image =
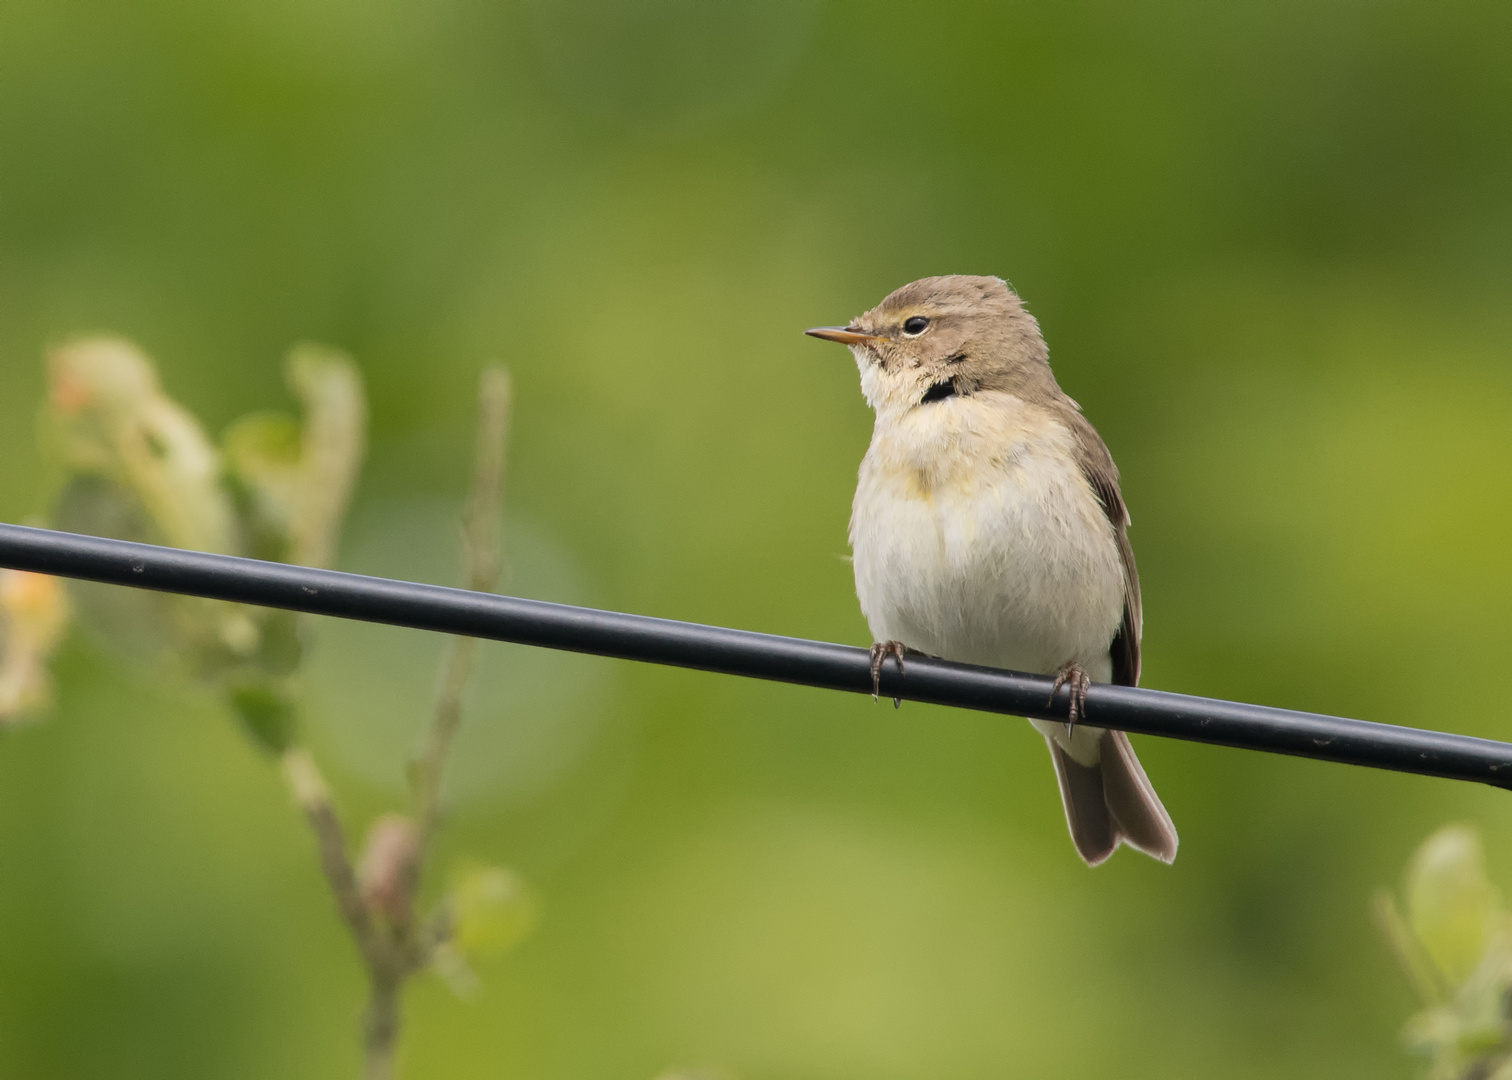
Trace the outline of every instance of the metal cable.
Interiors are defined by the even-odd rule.
[[[872,692],[869,651],[863,648],[171,548],[0,523],[0,567],[310,613],[860,693]],[[1093,684],[1086,697],[1087,716],[1095,726],[1344,763],[1512,787],[1512,744],[1453,734],[1123,686]],[[884,665],[880,691],[886,697],[1041,719],[1066,719],[1069,697],[1063,690],[1051,704],[1049,678],[912,656],[901,674],[892,658]]]

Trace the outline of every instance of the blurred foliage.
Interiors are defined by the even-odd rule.
[[[277,413],[257,413],[234,423],[225,436],[230,477],[239,483],[248,501],[252,550],[261,557],[320,567],[329,565],[358,474],[366,436],[366,404],[359,378],[349,360],[337,351],[307,344],[294,349],[287,362],[286,379],[303,406],[303,423]]]
[[[870,422],[847,363],[799,331],[854,316],[901,282],[941,271],[1004,273],[1042,319],[1059,379],[1104,434],[1122,470],[1146,600],[1145,683],[1156,687],[1512,738],[1500,676],[1511,645],[1512,310],[1512,7],[1501,0],[903,3],[868,0],[693,5],[671,0],[312,0],[306,3],[11,0],[0,31],[0,517],[19,521],[47,504],[52,483],[31,435],[47,351],[78,332],[123,334],[158,360],[164,383],[213,432],[285,400],[281,354],[290,341],[325,340],[361,358],[371,406],[370,454],[334,564],[452,584],[478,363],[502,356],[516,377],[506,592],[864,644],[845,555],[845,521]],[[1493,874],[1512,863],[1512,805],[1503,791],[1145,739],[1139,753],[1183,833],[1174,868],[1121,857],[1089,874],[1069,850],[1045,753],[1025,724],[771,685],[501,648],[487,656],[458,746],[460,802],[437,860],[509,861],[539,891],[547,917],[463,1008],[438,984],[413,995],[409,1072],[430,1077],[640,1077],[711,1062],[750,1080],[934,1077],[1370,1078],[1410,1075],[1395,1034],[1413,999],[1359,914],[1363,900],[1443,820],[1475,822]],[[321,1077],[350,1074],[361,989],[288,799],[199,688],[104,660],[96,638],[76,634],[58,652],[55,720],[0,743],[0,1074],[34,1077]],[[308,733],[361,821],[390,806],[434,680],[434,641],[399,629],[332,626],[312,639]]]
[[[534,931],[540,915],[537,900],[517,874],[506,868],[469,861],[458,865],[451,874],[448,890],[442,900],[449,930],[446,942],[435,951],[432,966],[457,996],[471,1001],[481,992],[481,983],[472,966],[514,948]]]
[[[464,956],[485,956],[502,952],[521,941],[530,931],[537,917],[535,904],[518,876],[503,868],[470,864],[455,872],[448,897],[451,908],[456,947]]]
[[[390,813],[379,816],[371,823],[357,870],[357,878],[362,898],[369,910],[396,924],[408,922],[414,913],[408,907],[410,899],[404,888],[405,880],[413,874],[419,849],[419,834],[414,822],[407,816]]]
[[[55,513],[65,527],[206,550],[324,564],[334,551],[365,447],[366,405],[360,377],[350,360],[334,350],[308,345],[295,349],[286,366],[288,382],[305,407],[302,423],[278,414],[254,414],[231,425],[223,458],[193,416],[164,393],[152,363],[129,343],[114,339],[82,339],[59,348],[49,357],[50,392],[42,420],[43,443],[62,469]],[[124,599],[132,619],[98,618],[111,604],[83,606],[84,621],[105,640],[129,652],[157,614],[171,611],[177,618],[154,629],[166,652],[189,659],[189,671],[220,694],[256,745],[280,758],[293,796],[315,831],[321,866],[372,984],[363,1034],[365,1077],[391,1077],[400,1019],[389,1019],[409,975],[432,966],[453,986],[477,984],[465,958],[509,948],[527,935],[533,922],[523,888],[511,872],[495,867],[468,869],[425,919],[415,918],[428,837],[434,830],[450,735],[432,735],[425,755],[416,759],[415,819],[390,812],[374,818],[355,867],[327,782],[298,735],[302,623],[290,612],[146,592]],[[0,641],[0,720],[42,707],[48,701],[47,665],[68,617],[60,580],[6,572],[0,599],[5,635]],[[467,518],[469,561],[478,563],[469,587],[488,590],[498,575],[500,502],[508,425],[509,379],[503,369],[489,369],[485,383],[489,404],[480,434],[479,480]],[[448,687],[436,715],[457,717],[471,664],[451,658],[444,669]],[[73,582],[84,595],[120,602],[119,590]],[[470,658],[475,643],[456,639]]]
[[[59,643],[68,623],[69,607],[62,581],[49,576],[13,570],[0,570],[0,728],[37,716],[52,703],[52,684],[47,665]]]
[[[229,501],[222,487],[222,469],[219,455],[193,416],[164,394],[150,361],[126,341],[88,338],[54,350],[49,361],[49,408],[46,436],[70,473],[107,479],[121,494],[135,497],[164,542],[176,547],[230,554],[236,548],[235,525]]]
[[[239,421],[228,431],[226,456],[213,445],[195,417],[164,393],[152,364],[135,346],[116,338],[77,340],[54,350],[49,359],[49,394],[42,425],[44,445],[62,466],[53,520],[65,529],[227,554],[243,554],[323,565],[333,550],[365,449],[365,400],[357,371],[345,356],[310,345],[296,349],[287,361],[287,381],[305,405],[303,423],[277,414],[257,414]],[[84,618],[114,649],[141,655],[144,640],[156,642],[155,654],[187,659],[190,672],[223,688],[231,708],[257,743],[274,753],[286,749],[295,735],[295,709],[286,680],[299,665],[302,648],[293,614],[195,598],[139,593],[74,582]]]
[[[1505,1080],[1512,1075],[1512,927],[1512,914],[1503,907],[1500,895],[1486,878],[1481,841],[1475,830],[1465,826],[1448,826],[1434,833],[1419,848],[1407,870],[1404,889],[1405,917],[1389,893],[1378,893],[1375,900],[1376,919],[1426,1007],[1409,1022],[1405,1034],[1410,1048],[1430,1058],[1429,1080]]]

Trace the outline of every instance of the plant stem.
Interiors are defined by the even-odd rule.
[[[283,753],[285,780],[316,836],[321,866],[343,919],[361,955],[369,979],[369,998],[363,1021],[364,1080],[395,1080],[402,993],[407,978],[430,962],[438,941],[435,927],[418,925],[411,916],[427,850],[439,823],[441,786],[446,759],[460,722],[462,701],[477,646],[472,638],[453,637],[444,662],[442,686],[423,751],[414,766],[414,820],[417,831],[414,852],[402,868],[400,914],[377,919],[366,903],[347,847],[345,833],[320,770],[308,750],[296,745]],[[511,392],[510,378],[504,368],[486,368],[481,379],[476,459],[471,494],[463,521],[463,549],[469,589],[492,591],[502,566],[499,528]]]
[[[361,954],[365,964],[370,970],[381,963],[385,945],[361,896],[354,870],[348,854],[344,830],[330,798],[329,790],[313,757],[303,747],[295,746],[284,752],[282,763],[286,781],[298,806],[302,809],[317,839],[321,867],[337,903],[337,907]]]
[[[406,950],[380,932],[362,898],[346,844],[345,833],[317,764],[305,748],[295,746],[285,752],[282,763],[286,782],[316,837],[321,866],[343,919],[361,955],[370,983],[369,1004],[363,1022],[364,1080],[392,1080],[397,1039],[399,995],[410,965]]]
[[[481,374],[479,393],[479,416],[472,490],[463,522],[463,548],[468,588],[477,591],[492,592],[500,575],[502,563],[500,522],[512,386],[506,369],[491,366]],[[420,838],[412,885],[417,884],[426,853],[440,817],[441,785],[446,759],[460,722],[462,699],[476,652],[476,639],[458,636],[451,639],[444,665],[442,684],[424,749],[414,766],[414,815]]]
[[[400,1022],[399,1006],[403,984],[409,973],[405,971],[396,971],[389,973],[371,973],[369,1001],[363,1020],[364,1059],[363,1080],[392,1080],[396,1075],[395,1061]]]

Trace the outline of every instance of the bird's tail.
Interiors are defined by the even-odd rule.
[[[1078,853],[1090,867],[1102,863],[1122,843],[1169,864],[1177,854],[1178,837],[1173,824],[1123,732],[1077,727],[1072,747],[1062,746],[1067,726],[1055,723],[1052,730],[1043,730],[1055,767],[1068,827]]]

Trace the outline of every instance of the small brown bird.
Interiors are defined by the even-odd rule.
[[[1178,834],[1124,734],[1081,724],[1090,681],[1137,685],[1140,670],[1141,598],[1117,470],[1103,441],[1053,377],[1039,325],[1003,280],[994,277],[946,276],[922,279],[900,288],[847,326],[811,329],[809,335],[849,345],[859,367],[863,394],[875,412],[874,434],[860,469],[850,528],[857,593],[873,637],[873,676],[890,654],[902,664],[905,651],[1055,677],[1055,686],[1070,685],[1071,724],[1032,720],[1050,748],[1072,841],[1088,865],[1101,864],[1121,842],[1168,863],[1177,855]]]

